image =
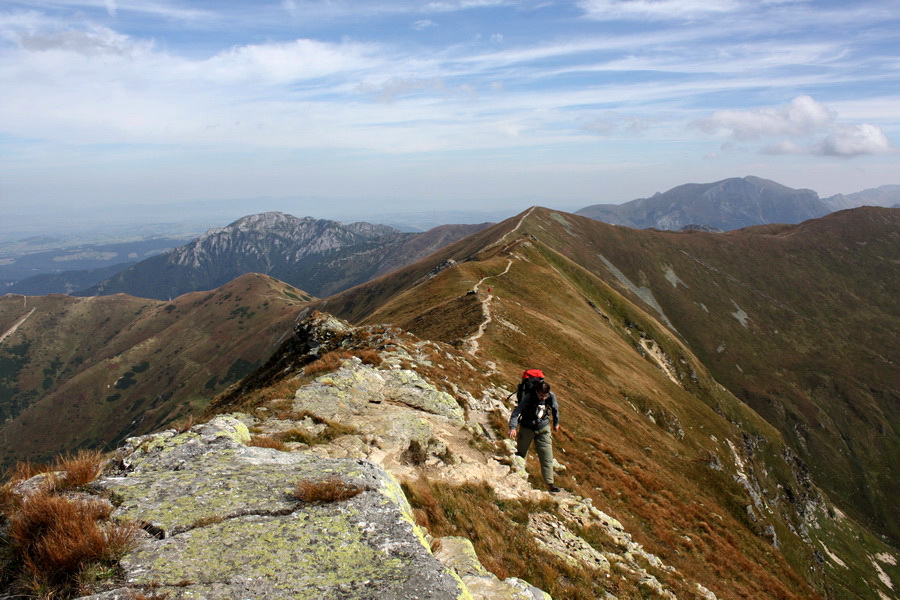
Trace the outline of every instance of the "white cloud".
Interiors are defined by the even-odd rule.
[[[200,76],[224,83],[233,83],[245,81],[262,81],[272,84],[319,78],[374,67],[377,61],[373,57],[377,52],[375,47],[351,42],[336,44],[307,39],[298,39],[290,42],[246,45],[228,49],[195,66]]]
[[[776,155],[799,155],[806,154],[807,150],[795,142],[790,140],[782,140],[766,146],[761,149],[763,154]]]
[[[847,157],[890,153],[893,147],[881,127],[869,124],[841,124],[836,122],[837,112],[808,96],[801,96],[794,99],[789,105],[769,108],[718,111],[710,117],[697,121],[693,124],[704,132],[711,134],[723,132],[733,139],[745,141],[773,138],[780,138],[762,147],[761,152],[765,154],[806,154]]]
[[[413,23],[412,28],[417,31],[422,31],[429,28],[437,26],[434,21],[427,19],[422,20],[418,20]]]
[[[752,140],[764,137],[785,135],[792,136],[808,135],[827,129],[834,121],[835,113],[809,96],[801,96],[794,99],[789,105],[772,108],[764,108],[749,110],[728,110],[718,111],[708,118],[695,122],[700,129],[708,133],[724,131],[737,140]]]
[[[892,146],[881,128],[868,124],[840,126],[823,140],[812,147],[813,153],[822,155],[850,157],[855,156],[884,154],[892,152]]]

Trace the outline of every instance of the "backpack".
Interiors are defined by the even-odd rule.
[[[537,390],[540,385],[544,383],[544,375],[542,371],[537,369],[529,369],[523,372],[522,381],[518,384],[516,392],[517,401],[530,394],[537,400]],[[528,427],[533,428],[548,416],[549,408],[547,402],[536,401],[528,405],[522,412],[522,423]]]
[[[529,369],[523,372],[521,382],[517,385],[516,394],[517,401],[521,401],[522,397],[526,394],[535,390],[538,386],[540,384],[544,382],[544,375],[542,371],[538,369]]]

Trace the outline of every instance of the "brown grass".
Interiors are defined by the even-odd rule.
[[[374,350],[360,350],[353,353],[362,361],[363,364],[374,366],[376,367],[382,364],[383,360],[380,354]]]
[[[332,476],[322,479],[303,479],[297,482],[292,494],[295,499],[308,503],[324,502],[336,502],[346,500],[354,497],[367,489],[363,486],[346,482],[336,476]]]
[[[184,419],[180,421],[173,425],[173,429],[175,429],[176,433],[181,434],[186,432],[190,430],[195,424],[195,419],[192,413]]]
[[[35,466],[29,463],[19,463],[8,472],[9,481],[2,489],[2,511],[7,523],[2,580],[26,591],[28,596],[40,598],[66,598],[75,595],[89,595],[95,581],[113,576],[118,558],[136,543],[140,529],[134,524],[124,524],[107,521],[114,507],[106,501],[92,496],[81,495],[74,497],[59,495],[64,491],[83,488],[99,476],[104,465],[104,456],[98,451],[82,450],[76,453],[62,456],[49,466]],[[15,490],[15,485],[38,474],[52,472],[36,489],[27,493]]]
[[[248,445],[252,446],[275,449],[281,451],[288,451],[289,449],[287,445],[281,440],[276,437],[267,435],[252,435]]]
[[[190,524],[190,528],[200,528],[215,524],[220,523],[225,520],[225,517],[218,515],[212,515],[204,517],[199,518]]]
[[[605,596],[605,578],[593,570],[574,566],[540,548],[527,529],[528,517],[531,512],[554,512],[556,505],[552,500],[539,503],[523,501],[506,501],[498,499],[490,487],[483,483],[454,486],[420,479],[403,483],[404,490],[412,505],[417,522],[428,529],[436,538],[450,535],[467,537],[473,542],[479,559],[486,568],[500,578],[519,577],[548,592],[555,598],[566,598],[578,600],[592,600]]]
[[[19,581],[36,592],[42,590],[47,597],[66,596],[74,592],[81,585],[78,575],[94,564],[112,564],[136,543],[139,529],[136,525],[105,522],[112,510],[111,505],[103,501],[57,496],[43,489],[20,500],[15,510],[8,514],[8,542],[15,555]]]
[[[305,367],[304,372],[305,377],[310,378],[323,373],[331,372],[339,368],[343,361],[351,357],[352,353],[348,351],[333,351],[325,354]]]
[[[55,465],[54,470],[64,472],[62,483],[65,488],[74,488],[83,486],[94,481],[100,474],[105,462],[102,453],[96,450],[80,450],[74,455],[67,455],[60,458]]]
[[[334,421],[327,419],[306,411],[285,410],[277,415],[278,419],[285,420],[301,421],[307,418],[320,425],[326,425],[320,433],[314,433],[298,427],[274,434],[270,437],[282,442],[299,442],[307,445],[326,444],[343,435],[354,435],[360,433],[356,428]]]
[[[52,465],[31,463],[29,460],[18,462],[7,470],[4,477],[6,481],[15,483],[27,480],[36,475],[53,470]]]

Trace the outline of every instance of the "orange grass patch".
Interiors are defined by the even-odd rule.
[[[367,489],[363,486],[346,482],[335,475],[324,479],[303,479],[297,482],[292,494],[294,498],[306,503],[323,502],[336,502],[346,500],[354,497]]]

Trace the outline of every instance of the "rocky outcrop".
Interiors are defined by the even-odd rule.
[[[371,462],[322,458],[306,452],[286,452],[244,445],[250,438],[246,425],[234,417],[221,417],[179,435],[173,431],[131,440],[117,458],[119,471],[97,483],[116,500],[115,518],[138,521],[148,533],[140,544],[121,561],[125,581],[119,588],[91,596],[94,600],[134,598],[136,590],[152,590],[169,598],[264,598],[270,599],[383,598],[470,598],[456,574],[435,559],[413,521],[410,508],[396,480]],[[355,497],[338,501],[303,502],[291,495],[298,481],[320,481],[324,476],[336,477],[361,491]]]

